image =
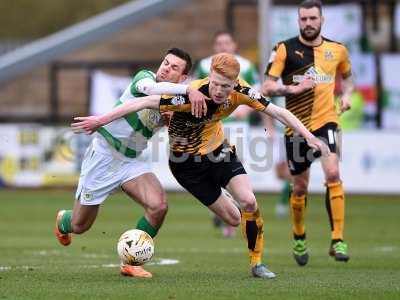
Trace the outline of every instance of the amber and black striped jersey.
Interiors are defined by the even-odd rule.
[[[277,78],[281,77],[284,84],[288,85],[301,82],[305,76],[310,76],[318,83],[314,89],[297,95],[286,97],[286,108],[294,114],[310,131],[314,131],[327,123],[332,122],[338,124],[339,119],[335,108],[334,97],[335,78],[338,71],[343,77],[347,77],[351,75],[351,67],[346,47],[340,43],[323,38],[322,43],[318,46],[313,47],[305,45],[301,42],[298,36],[276,44],[273,50],[266,71],[266,75]],[[291,135],[293,132],[290,128],[286,128],[286,134]]]
[[[207,100],[207,115],[201,118],[194,117],[191,113],[191,106],[187,95],[179,95],[172,97],[162,96],[160,102],[160,112],[173,111],[174,113],[171,119],[168,130],[170,147],[171,151],[184,153],[188,153],[194,155],[205,155],[217,149],[224,142],[224,137],[223,126],[221,120],[227,117],[240,105],[247,105],[258,111],[264,111],[270,101],[263,97],[248,86],[246,82],[240,80],[234,90],[222,104],[217,104],[211,100]],[[209,97],[209,81],[206,77],[205,79],[193,81],[190,86],[198,89],[205,95]]]

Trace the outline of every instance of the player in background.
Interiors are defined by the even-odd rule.
[[[326,206],[331,227],[331,243],[329,249],[329,255],[333,256],[336,261],[349,261],[348,247],[343,238],[345,200],[343,187],[339,171],[338,141],[337,137],[339,117],[335,109],[334,94],[335,77],[338,72],[343,78],[343,93],[340,99],[340,108],[342,112],[351,108],[350,96],[353,90],[353,83],[351,73],[351,67],[346,47],[339,43],[322,37],[320,31],[324,20],[322,14],[322,6],[320,0],[306,0],[301,3],[298,10],[298,20],[300,31],[300,35],[277,44],[273,50],[266,72],[267,78],[263,85],[263,93],[268,95],[281,94],[286,95],[286,108],[299,118],[303,123],[314,135],[323,139],[330,148],[330,156],[321,158],[322,169],[325,175],[326,197]],[[294,241],[293,254],[296,261],[300,266],[306,265],[309,259],[304,222],[310,171],[310,166],[316,157],[302,138],[299,137],[288,127],[285,132],[286,148],[288,164],[293,180],[293,190],[290,197],[290,204],[292,216]],[[294,96],[290,90],[292,84],[301,82],[307,76],[312,77],[316,84],[316,88]],[[284,86],[277,83],[278,78],[282,78]]]
[[[225,222],[233,227],[241,224],[242,232],[248,248],[252,275],[259,278],[274,278],[275,274],[269,270],[262,262],[264,234],[263,229],[264,222],[260,211],[248,176],[242,164],[236,155],[234,146],[225,143],[221,120],[227,117],[240,105],[246,105],[280,120],[304,137],[310,147],[325,154],[329,152],[327,146],[308,131],[301,122],[288,111],[272,104],[258,92],[248,87],[246,83],[238,79],[240,65],[232,54],[222,53],[214,56],[211,65],[210,77],[192,82],[191,86],[212,99],[207,101],[207,115],[199,119],[194,117],[190,114],[191,106],[187,96],[164,97],[156,96],[150,96],[127,103],[102,116],[78,117],[72,127],[76,130],[84,130],[89,133],[103,125],[130,112],[134,112],[146,108],[160,109],[161,112],[168,111],[174,111],[169,127],[170,156],[169,161],[170,168],[176,180],[188,191]],[[314,85],[311,80],[305,80],[296,89],[309,89]],[[236,206],[233,201],[222,192],[222,188],[227,189],[240,206]]]
[[[165,194],[158,179],[151,171],[149,163],[140,159],[141,152],[147,147],[148,140],[165,124],[159,110],[147,109],[137,113],[132,113],[105,126],[100,128],[87,150],[83,161],[73,210],[60,210],[57,214],[55,230],[55,234],[61,244],[66,246],[71,243],[71,233],[81,234],[89,230],[96,218],[100,206],[114,189],[120,188],[131,198],[145,208],[144,216],[139,219],[136,228],[147,232],[151,237],[155,237],[162,224],[167,212],[167,203]],[[202,93],[184,84],[178,84],[186,80],[192,64],[189,54],[179,48],[171,48],[166,54],[156,73],[146,70],[142,70],[135,74],[131,82],[119,100],[117,106],[132,101],[138,97],[153,94],[186,94],[196,109],[195,114],[201,116],[205,98]],[[122,275],[137,277],[152,277],[151,273],[140,267],[121,265],[120,271]]]
[[[240,65],[240,78],[244,80],[248,83],[254,88],[258,88],[260,83],[259,78],[256,67],[254,65],[251,61],[237,54],[237,44],[234,38],[232,33],[226,30],[219,30],[214,35],[213,42],[213,46],[214,54],[200,60],[196,67],[194,76],[199,79],[203,79],[208,77],[210,69],[212,59],[213,55],[221,53],[227,53],[234,54]]]

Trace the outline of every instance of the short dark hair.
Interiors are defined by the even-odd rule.
[[[176,47],[168,49],[166,54],[171,54],[176,56],[180,58],[186,62],[186,64],[183,74],[188,75],[192,67],[192,60],[190,55],[185,51],[179,48],[174,48]]]
[[[305,9],[309,9],[315,7],[317,7],[319,10],[321,16],[322,14],[322,2],[319,0],[305,0],[299,5],[299,9],[303,8]]]
[[[216,31],[213,36],[213,41],[215,41],[217,37],[221,36],[222,35],[229,35],[234,41],[235,39],[235,37],[232,31],[226,29],[223,29]]]

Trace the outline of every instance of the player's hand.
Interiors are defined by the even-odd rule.
[[[295,86],[297,89],[297,93],[295,94],[298,94],[312,89],[315,88],[316,84],[316,83],[311,77],[307,76],[304,80],[301,81],[299,85]]]
[[[163,123],[165,126],[169,126],[173,113],[174,112],[168,111],[166,112],[161,113],[161,118],[162,116]]]
[[[71,124],[71,127],[74,133],[81,133],[90,134],[94,133],[97,129],[103,125],[101,121],[99,116],[89,116],[85,117],[75,117],[74,120],[75,122]]]
[[[307,138],[306,140],[309,147],[316,151],[318,151],[322,154],[321,155],[325,157],[329,155],[330,151],[329,147],[322,141],[316,137],[314,136],[310,138]]]
[[[349,96],[345,95],[343,95],[340,99],[340,112],[342,113],[346,111],[351,109],[351,98]]]
[[[206,117],[207,111],[206,99],[209,99],[202,93],[196,89],[189,87],[187,93],[188,96],[191,103],[191,112],[195,117],[200,118],[205,115]]]

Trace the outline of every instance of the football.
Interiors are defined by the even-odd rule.
[[[137,229],[133,229],[127,231],[122,234],[118,241],[117,247],[117,251],[122,263],[130,265],[137,266],[142,265],[151,260],[154,253],[154,244],[153,240],[149,234],[141,230]]]

